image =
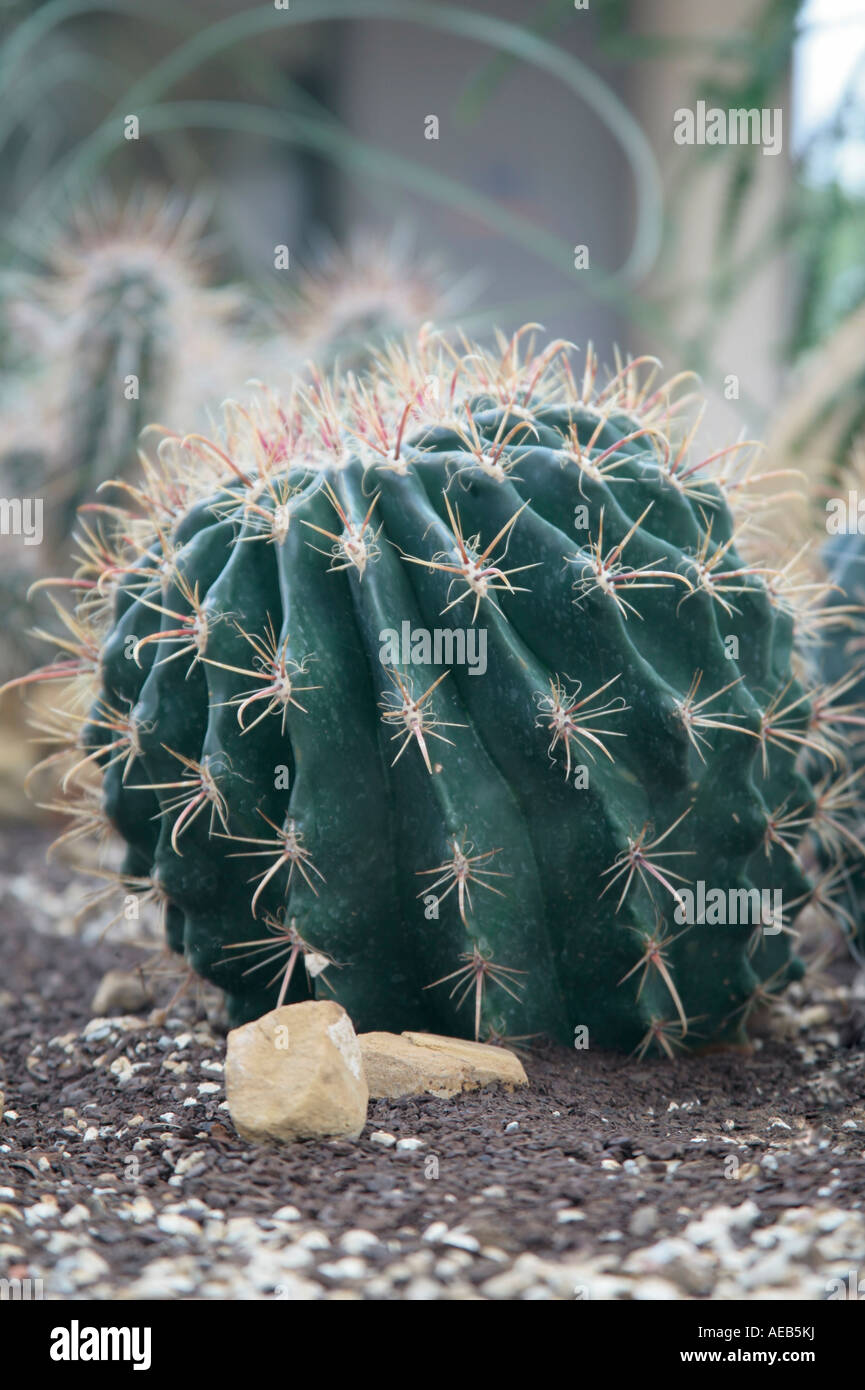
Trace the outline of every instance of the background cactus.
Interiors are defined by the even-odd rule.
[[[38,545],[11,534],[0,537],[0,590],[5,618],[0,644],[0,680],[11,681],[30,669],[45,648],[29,631],[33,614],[26,596],[32,585],[68,565],[69,537],[81,504],[98,505],[97,490],[104,481],[134,472],[141,429],[151,423],[168,424],[177,412],[190,430],[206,425],[232,383],[243,376],[246,301],[234,288],[210,285],[203,205],[141,189],[120,204],[105,193],[26,253],[35,270],[6,274],[6,316],[12,333],[5,349],[16,362],[0,403],[0,491],[5,499],[39,499],[45,532]],[[21,803],[20,731],[11,708],[0,732],[0,802]],[[39,630],[62,633],[56,613],[43,599],[39,611]]]
[[[120,205],[106,194],[78,213],[47,242],[39,272],[20,278],[9,312],[20,339],[28,345],[35,376],[39,378],[53,437],[45,445],[47,487],[55,541],[68,536],[78,506],[103,482],[134,464],[141,430],[148,424],[170,420],[180,401],[190,428],[203,424],[206,404],[217,405],[239,363],[227,346],[242,313],[243,301],[232,287],[213,288],[208,282],[204,205],[140,189]]]
[[[448,274],[433,258],[420,256],[408,229],[398,229],[387,237],[370,232],[355,235],[344,247],[320,239],[314,256],[307,257],[290,300],[270,306],[276,322],[271,357],[277,370],[285,364],[287,344],[294,350],[298,367],[310,360],[327,369],[338,362],[342,370],[367,369],[375,352],[390,340],[417,333],[425,322],[445,323],[464,310],[477,288],[477,277]]]
[[[319,383],[229,409],[220,441],[165,439],[112,542],[88,547],[79,572],[77,698],[98,687],[64,780],[76,832],[118,830],[128,846],[120,882],[162,902],[170,947],[225,990],[233,1021],[330,989],[363,1029],[419,1027],[491,1038],[544,1033],[567,1043],[586,1024],[593,1045],[664,1052],[740,1036],[751,1008],[801,972],[789,930],[800,908],[815,899],[797,852],[805,834],[828,835],[797,763],[833,743],[832,697],[810,704],[794,670],[799,592],[789,575],[739,558],[735,515],[755,480],[742,445],[704,459],[696,455],[674,382],[660,387],[652,363],[626,363],[602,386],[591,350],[577,378],[563,342],[539,350],[526,329],[491,352],[425,335],[409,350],[389,349],[368,376]],[[750,888],[783,894],[783,919],[729,924],[676,920],[701,882],[724,897]],[[453,629],[486,663],[460,664],[432,645],[436,630]]]

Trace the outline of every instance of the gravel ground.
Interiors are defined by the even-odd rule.
[[[62,869],[42,870],[43,836],[35,832],[8,838],[2,890],[4,979],[0,997],[0,1086],[6,1093],[0,1132],[0,1277],[41,1279],[46,1299],[526,1299],[829,1299],[865,1276],[865,1007],[852,968],[795,989],[751,1055],[721,1051],[691,1059],[632,1061],[607,1054],[542,1047],[521,1054],[532,1084],[527,1091],[371,1103],[368,1125],[359,1142],[309,1142],[276,1149],[255,1148],[236,1137],[223,1096],[224,1037],[216,995],[192,991],[165,1013],[91,1019],[88,1004],[103,972],[141,959],[130,947],[74,939],[69,921],[82,892]],[[174,983],[157,980],[160,1003],[171,998]]]

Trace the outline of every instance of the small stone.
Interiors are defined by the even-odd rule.
[[[511,1121],[504,1126],[504,1134],[509,1134],[516,1133],[519,1129],[519,1121]]]
[[[300,1236],[297,1243],[303,1248],[312,1251],[318,1250],[322,1251],[330,1248],[330,1239],[323,1231],[317,1230],[310,1230]]]
[[[297,1207],[292,1205],[285,1205],[273,1213],[272,1220],[291,1222],[299,1221],[301,1218],[301,1214]]]
[[[23,1214],[25,1223],[29,1226],[41,1225],[44,1221],[57,1218],[59,1214],[57,1199],[52,1196],[48,1196],[41,1201],[34,1204],[24,1210]]]
[[[556,1215],[556,1220],[557,1224],[569,1224],[579,1222],[585,1220],[585,1214],[581,1211],[575,1208],[565,1208],[558,1211]]]
[[[424,1141],[415,1137],[407,1137],[398,1140],[396,1145],[397,1151],[408,1152],[416,1151],[424,1146]]]
[[[442,1221],[435,1221],[424,1232],[422,1238],[425,1242],[434,1243],[439,1243],[448,1232],[448,1227],[446,1223]]]
[[[515,1266],[485,1281],[481,1287],[481,1292],[491,1299],[509,1301],[518,1299],[531,1285],[533,1276],[527,1269]]]
[[[746,1163],[733,1172],[733,1179],[740,1181],[748,1181],[760,1175],[760,1166],[755,1163]]]
[[[336,1282],[344,1280],[361,1280],[365,1278],[368,1267],[366,1261],[356,1256],[347,1256],[336,1261],[320,1265],[318,1271],[320,1275]]]
[[[279,1008],[228,1033],[225,1075],[229,1109],[238,1134],[251,1141],[282,1140],[331,1136],[357,1138],[365,1125],[368,1093],[357,1036],[346,1011],[333,1001],[309,1001]]]
[[[155,1215],[155,1208],[152,1202],[145,1196],[138,1196],[127,1206],[119,1210],[118,1214],[136,1224],[142,1224],[152,1219]]]
[[[432,1034],[408,1032],[399,1035],[383,1032],[360,1034],[359,1040],[371,1097],[394,1099],[409,1095],[429,1093],[440,1098],[449,1098],[462,1092],[501,1082],[509,1090],[529,1084],[523,1066],[514,1053],[500,1047]]]
[[[628,1223],[628,1230],[631,1235],[639,1239],[645,1238],[653,1233],[657,1228],[659,1221],[658,1211],[653,1205],[639,1207],[632,1215]]]
[[[92,1284],[109,1273],[109,1266],[105,1259],[96,1252],[86,1248],[76,1250],[60,1258],[56,1264],[54,1274],[61,1286],[68,1285],[77,1288]]]
[[[90,1211],[85,1205],[78,1203],[69,1209],[60,1219],[60,1224],[66,1228],[70,1228],[80,1224],[90,1219]]]
[[[206,1168],[206,1153],[202,1148],[187,1154],[182,1155],[177,1161],[174,1168],[175,1176],[179,1178],[199,1176]]]
[[[380,1243],[379,1239],[372,1233],[366,1230],[356,1228],[346,1231],[339,1241],[340,1246],[349,1256],[359,1256],[371,1249],[378,1247]]]
[[[199,1223],[188,1217],[175,1213],[164,1213],[157,1218],[157,1226],[159,1230],[168,1235],[174,1235],[189,1238],[200,1236],[202,1232]]]
[[[680,1237],[671,1237],[631,1253],[624,1262],[622,1268],[625,1273],[663,1277],[694,1296],[706,1296],[711,1293],[715,1278],[715,1263],[711,1258]]]
[[[480,1249],[480,1243],[475,1237],[464,1231],[456,1229],[445,1233],[441,1238],[441,1244],[471,1253],[477,1253]]]
[[[404,1292],[404,1298],[409,1301],[430,1301],[440,1299],[443,1294],[442,1286],[433,1279],[422,1277],[411,1279]]]
[[[396,1137],[388,1132],[384,1131],[375,1131],[369,1137],[371,1142],[378,1144],[383,1147],[388,1148],[393,1147],[396,1143]]]
[[[51,1256],[58,1256],[66,1254],[71,1250],[80,1248],[82,1241],[82,1237],[75,1233],[64,1231],[54,1231],[45,1244],[45,1249]]]
[[[91,1003],[91,1013],[96,1016],[111,1016],[129,1014],[134,1014],[146,1008],[152,1001],[152,994],[139,972],[111,969],[104,975],[97,988]]]

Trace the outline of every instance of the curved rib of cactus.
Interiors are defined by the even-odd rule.
[[[127,841],[126,882],[147,886],[165,902],[169,945],[225,990],[234,1021],[330,989],[362,1028],[421,1028],[496,1037],[544,1033],[565,1042],[584,1024],[594,1045],[667,1051],[740,1035],[751,1008],[800,972],[789,928],[813,891],[795,851],[811,822],[814,802],[796,760],[831,737],[792,672],[796,616],[769,572],[740,560],[729,502],[748,496],[741,447],[701,461],[677,421],[676,386],[658,387],[652,367],[629,362],[602,388],[591,352],[578,382],[562,342],[538,352],[525,331],[492,353],[423,335],[411,351],[390,350],[368,377],[299,387],[285,405],[267,394],[254,410],[230,409],[223,442],[166,440],[137,493],[141,513],[111,556],[91,550],[81,572],[82,681],[98,672],[99,692],[66,779],[81,825],[110,824]],[[104,810],[74,793],[99,766]]]
[[[841,736],[832,749],[832,767],[825,758],[815,760],[814,769],[817,797],[818,827],[824,828],[819,843],[821,867],[835,891],[836,913],[854,949],[865,953],[865,535],[858,531],[858,515],[848,515],[846,527],[838,530],[823,547],[823,562],[833,589],[825,600],[825,633],[818,650],[821,677],[833,696],[836,720]],[[865,495],[865,450],[860,443],[842,480],[839,499],[847,508],[849,499]],[[827,504],[827,510],[834,509],[835,501]]]

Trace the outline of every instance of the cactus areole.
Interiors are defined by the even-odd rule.
[[[162,903],[170,948],[225,992],[232,1022],[251,1019],[282,1001],[335,996],[360,1029],[426,1029],[496,1040],[543,1035],[571,1044],[667,1052],[740,1038],[752,1008],[801,972],[790,928],[812,892],[796,851],[813,815],[812,795],[796,764],[821,735],[795,673],[795,613],[767,569],[739,557],[737,519],[753,480],[743,447],[697,456],[679,381],[660,385],[652,361],[629,362],[602,379],[594,358],[525,330],[491,350],[449,343],[429,329],[407,347],[388,349],[365,376],[311,381],[228,408],[219,440],[169,435],[101,530],[82,517],[81,599],[71,620],[77,656],[46,671],[97,683],[64,784],[80,829],[118,830],[127,847],[119,884]]]

